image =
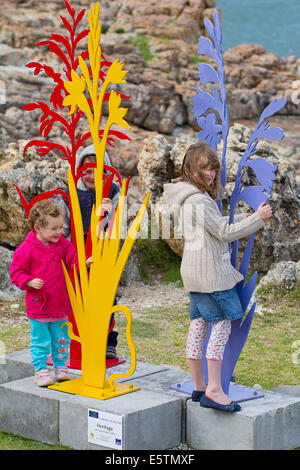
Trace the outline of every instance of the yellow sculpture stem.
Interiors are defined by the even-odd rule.
[[[81,340],[79,336],[75,335],[73,330],[73,326],[71,322],[66,321],[60,326],[62,327],[66,325],[67,325],[68,330],[68,334],[71,339],[77,341],[81,343]]]
[[[78,254],[78,258],[80,278],[81,286],[82,290],[83,304],[88,294],[88,276],[87,272],[85,250],[84,233],[80,207],[78,199],[77,190],[74,181],[72,173],[70,169],[68,169],[68,182],[72,208],[74,219],[74,225],[76,237],[76,242]]]
[[[129,377],[135,371],[136,365],[136,349],[132,339],[131,329],[132,321],[132,316],[130,311],[128,307],[121,305],[117,305],[113,307],[112,313],[116,312],[121,311],[123,312],[127,320],[126,333],[126,337],[128,345],[130,350],[131,356],[131,364],[129,370],[124,374],[120,374],[116,373],[111,375],[108,379],[108,384],[111,389],[115,391],[115,386],[113,382],[118,379],[123,378]]]

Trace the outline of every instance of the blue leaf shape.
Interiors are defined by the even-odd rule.
[[[215,109],[219,112],[220,104],[221,103],[208,93],[202,90],[198,87],[196,87],[198,94],[198,95],[192,98],[192,100],[195,104],[194,109],[193,107],[193,112],[195,116],[200,116],[204,113],[210,108]]]
[[[207,32],[212,39],[214,43],[215,45],[216,43],[215,30],[213,25],[211,21],[207,18],[204,18],[204,24]]]
[[[255,133],[255,137],[258,138],[262,138],[270,140],[280,140],[284,137],[284,133],[282,129],[281,128],[276,126],[272,127],[260,126]]]
[[[210,82],[219,83],[219,77],[217,71],[211,65],[204,63],[200,63],[198,69],[200,73],[199,74],[199,78],[201,83],[206,83]]]
[[[269,193],[271,192],[271,188],[273,184],[275,177],[276,177],[275,172],[279,165],[274,165],[268,161],[262,158],[257,158],[253,160],[247,160],[246,165],[254,171],[257,178],[261,184],[264,189]]]
[[[275,99],[265,108],[260,117],[259,121],[258,126],[267,118],[273,115],[282,109],[282,107],[286,104],[287,100],[285,99]]]
[[[202,35],[199,39],[198,44],[198,53],[203,55],[207,55],[213,59],[213,60],[217,60],[217,55],[215,49],[211,40],[203,36]]]
[[[249,238],[243,254],[241,262],[239,267],[239,271],[244,277],[244,279],[246,279],[248,271],[249,265],[250,260],[255,236],[255,233],[252,233]]]
[[[221,139],[220,138],[219,133],[222,132],[222,126],[216,123],[216,117],[214,113],[210,113],[205,117],[201,117],[197,118],[197,121],[202,130],[196,136],[201,140],[206,140],[206,144],[210,146],[216,150],[217,146]]]
[[[247,203],[252,209],[256,211],[256,210],[261,203],[267,200],[267,197],[263,190],[264,189],[260,186],[249,186],[242,190],[240,194],[238,195],[238,199],[241,199]]]
[[[237,290],[239,294],[240,299],[243,310],[245,313],[251,299],[253,292],[255,288],[257,277],[257,272],[255,272],[248,282],[244,285],[242,285],[243,283],[237,285]]]
[[[213,16],[215,27],[215,35],[217,40],[218,38],[218,46],[216,40],[215,43],[216,47],[219,48],[219,51],[222,55],[222,27],[220,17],[216,8],[213,12]]]

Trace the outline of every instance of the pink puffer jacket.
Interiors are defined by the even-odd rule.
[[[43,244],[36,236],[34,232],[29,232],[24,242],[15,250],[10,268],[10,277],[12,282],[21,289],[25,290],[26,311],[29,318],[40,319],[55,318],[59,319],[68,316],[72,311],[66,286],[61,260],[63,260],[68,271],[73,270],[74,262],[78,267],[78,260],[77,253],[72,243],[62,235],[57,243]],[[26,286],[26,282],[38,277],[44,281],[44,286],[40,289],[31,288]]]

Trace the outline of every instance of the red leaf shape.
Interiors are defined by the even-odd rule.
[[[133,140],[125,134],[119,131],[114,130],[110,130],[109,133],[109,135],[113,135],[117,137],[122,140],[131,140],[129,141]]]
[[[65,0],[65,4],[68,11],[71,17],[74,18],[75,12],[75,10],[73,9],[68,1],[69,0]]]
[[[69,72],[71,71],[71,67],[65,54],[61,48],[54,42],[50,40],[45,40],[47,41],[42,41],[36,44],[37,45],[47,45],[51,51],[52,52],[62,59],[62,60],[65,64],[66,65]]]
[[[68,194],[65,191],[58,189],[42,193],[36,196],[28,203],[27,203],[26,199],[21,191],[17,185],[13,183],[13,184],[17,190],[23,207],[25,211],[26,217],[27,218],[29,214],[31,207],[37,202],[41,200],[47,199],[57,194],[61,194],[62,196],[68,200],[69,198]]]
[[[121,98],[126,99],[130,99],[130,96],[120,92],[117,92],[117,93]],[[109,100],[110,92],[106,92],[104,95],[104,97],[103,102],[107,102]]]
[[[88,58],[89,57],[89,53],[87,49],[86,51],[84,51],[81,55],[82,59],[84,60]],[[76,60],[75,61],[73,69],[74,67],[74,70],[76,70],[79,64],[79,60],[78,56]]]
[[[70,58],[72,54],[71,50],[71,46],[69,41],[67,37],[59,34],[54,34],[56,33],[52,34],[50,39],[54,40],[54,41],[62,43],[66,48],[68,52]]]
[[[68,31],[72,34],[73,29],[71,25],[67,19],[61,15],[60,16],[61,19],[64,24],[64,25]]]
[[[78,42],[84,38],[89,34],[89,30],[84,30],[80,32],[77,36],[74,42],[74,47],[76,46]]]
[[[49,148],[48,152],[51,149],[55,149],[60,150],[68,159],[68,153],[66,148],[59,144],[54,143],[46,141],[36,140],[31,140],[31,141],[27,143],[27,144],[24,148],[23,152],[23,156],[24,156],[27,149],[27,148],[35,146],[36,147],[47,147]]]
[[[84,15],[85,11],[85,9],[81,10],[83,11],[80,11],[75,20],[75,22],[76,26],[77,26],[79,22],[80,22]]]
[[[22,109],[29,111],[39,108],[39,105],[36,103],[30,103],[26,105],[24,105],[23,104]]]
[[[13,185],[17,190],[23,207],[25,211],[26,217],[28,217],[29,211],[29,206],[24,196],[21,191],[17,185],[13,183]]]

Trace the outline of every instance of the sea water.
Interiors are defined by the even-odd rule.
[[[223,49],[224,51],[239,44],[244,43],[260,44],[265,48],[266,52],[270,52],[274,53],[280,57],[286,57],[293,55],[300,57],[300,0],[216,0],[216,6],[220,9],[222,17],[223,43]]]

